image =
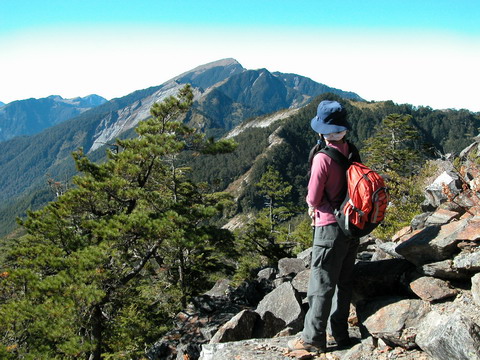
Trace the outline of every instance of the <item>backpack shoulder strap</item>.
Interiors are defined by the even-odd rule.
[[[351,164],[350,160],[346,157],[341,152],[334,148],[327,146],[321,150],[319,151],[330,157],[346,171],[347,171]]]

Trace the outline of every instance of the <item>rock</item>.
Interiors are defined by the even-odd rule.
[[[459,291],[453,288],[445,281],[438,279],[430,277],[421,277],[410,283],[410,289],[422,300],[431,302],[448,298],[456,296]]]
[[[259,318],[259,316],[255,311],[249,310],[243,310],[231,319],[221,327],[215,334],[210,341],[210,343],[220,343],[232,341],[236,341],[248,339],[252,338],[254,327],[256,322]]]
[[[254,339],[235,342],[222,343],[206,344],[203,345],[199,360],[231,360],[235,359],[250,360],[285,360],[285,356],[284,352],[287,347],[287,342],[289,338],[285,337],[286,338],[264,339]]]
[[[462,314],[458,309],[453,314],[443,315],[433,311],[424,318],[419,327],[416,342],[420,348],[431,356],[434,360],[448,360],[452,359],[465,360],[480,360],[480,327]]]
[[[453,260],[453,264],[455,268],[461,271],[463,270],[468,272],[475,273],[480,272],[480,249],[476,250],[478,251],[472,252],[463,252],[456,256]]]
[[[278,270],[274,268],[267,268],[260,270],[257,275],[257,281],[266,280],[270,281],[275,279],[278,272]]]
[[[205,293],[205,295],[207,295],[211,297],[225,296],[229,290],[231,281],[227,279],[221,279],[217,281],[212,289]]]
[[[453,260],[448,259],[443,261],[423,265],[419,270],[421,274],[447,280],[464,280],[468,279],[472,275],[467,272],[458,270],[454,267]]]
[[[417,266],[432,262],[442,261],[450,258],[458,249],[456,245],[459,241],[457,238],[457,234],[463,231],[468,223],[468,219],[457,221],[441,226],[430,226],[425,228],[420,232],[413,236],[408,240],[398,245],[395,251]]]
[[[454,219],[459,218],[460,214],[457,212],[451,211],[444,209],[439,208],[433,213],[425,220],[425,226],[438,225],[443,225],[448,223]]]
[[[415,328],[419,320],[425,316],[430,310],[427,304],[421,300],[407,299],[396,301],[392,298],[371,303],[359,313],[360,318],[365,320],[361,321],[371,335],[384,341],[388,344],[396,346],[400,346],[407,349],[411,349],[416,347],[415,339],[417,332]],[[371,311],[371,315],[367,314]]]
[[[404,294],[405,296],[409,294],[408,284],[404,282],[405,276],[415,270],[414,266],[406,260],[400,259],[389,259],[374,262],[360,261],[355,264],[353,275],[353,296],[352,301],[356,303],[363,300],[381,296]]]
[[[309,268],[311,264],[312,252],[312,247],[311,247],[307,249],[298,254],[297,253],[297,258],[302,259],[304,262],[306,267]]]
[[[300,331],[303,325],[304,317],[304,312],[301,305],[301,299],[298,293],[290,283],[284,283],[267,295],[259,304],[256,311],[260,316],[262,320],[259,327],[255,332],[255,337],[272,337],[285,328],[290,327],[296,332]]]
[[[459,232],[457,236],[458,240],[463,241],[477,242],[480,241],[480,218],[478,217],[474,217],[469,220],[469,221],[466,227],[460,232]]]
[[[297,274],[292,281],[292,286],[301,294],[306,294],[308,290],[308,286],[310,273],[310,269],[307,269]]]
[[[412,230],[417,230],[421,229],[425,227],[425,222],[427,218],[431,215],[431,212],[425,212],[414,217],[411,222],[411,226]]]
[[[379,242],[377,245],[378,248],[391,257],[396,258],[403,259],[403,256],[397,253],[395,250],[398,245],[397,243],[393,242]]]
[[[445,186],[451,190],[452,194],[458,194],[461,187],[459,183],[459,179],[457,174],[450,172],[445,171],[439,176],[438,176],[432,184],[426,187],[425,192],[426,201],[433,207],[437,207],[441,204],[447,200],[447,196],[443,193],[443,187]]]
[[[305,261],[299,258],[284,258],[279,260],[278,265],[279,272],[277,277],[281,277],[293,274],[297,274],[302,271],[306,269]]]
[[[473,299],[476,304],[476,305],[480,306],[480,273],[476,273],[471,279],[472,287],[471,285],[471,290]]]

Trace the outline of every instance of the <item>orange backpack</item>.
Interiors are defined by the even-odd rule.
[[[361,237],[367,235],[377,227],[385,217],[385,213],[389,202],[389,194],[383,179],[377,172],[358,162],[352,162],[348,159],[339,151],[328,146],[320,151],[326,154],[346,170],[347,182],[347,193],[343,202],[339,209],[335,209],[335,216],[340,227],[347,236],[354,237]]]

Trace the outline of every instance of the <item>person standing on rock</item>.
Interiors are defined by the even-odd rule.
[[[346,195],[347,185],[346,174],[342,167],[325,154],[320,152],[312,152],[310,161],[311,165],[308,187],[308,194],[306,199],[314,228],[314,235],[311,268],[307,297],[310,306],[304,321],[304,328],[299,337],[292,340],[288,343],[289,350],[303,350],[321,353],[327,352],[327,324],[329,317],[331,331],[338,347],[346,347],[352,344],[348,331],[348,321],[351,297],[352,282],[351,278],[359,243],[359,238],[348,238],[339,227],[334,214],[334,210],[339,208]],[[335,148],[353,161],[360,162],[360,157],[357,149],[345,140],[345,136],[350,127],[347,121],[347,113],[343,106],[336,101],[324,100],[318,105],[317,114],[311,121],[311,127],[326,142],[327,146]]]

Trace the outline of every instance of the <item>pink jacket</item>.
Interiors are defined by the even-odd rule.
[[[314,157],[312,165],[310,179],[308,185],[308,193],[306,199],[308,205],[315,208],[314,226],[324,226],[337,222],[333,213],[333,208],[338,208],[344,200],[346,184],[346,175],[344,170],[332,159],[327,154],[319,153]],[[348,157],[349,148],[347,142],[337,144],[329,144],[330,147],[334,147]]]

